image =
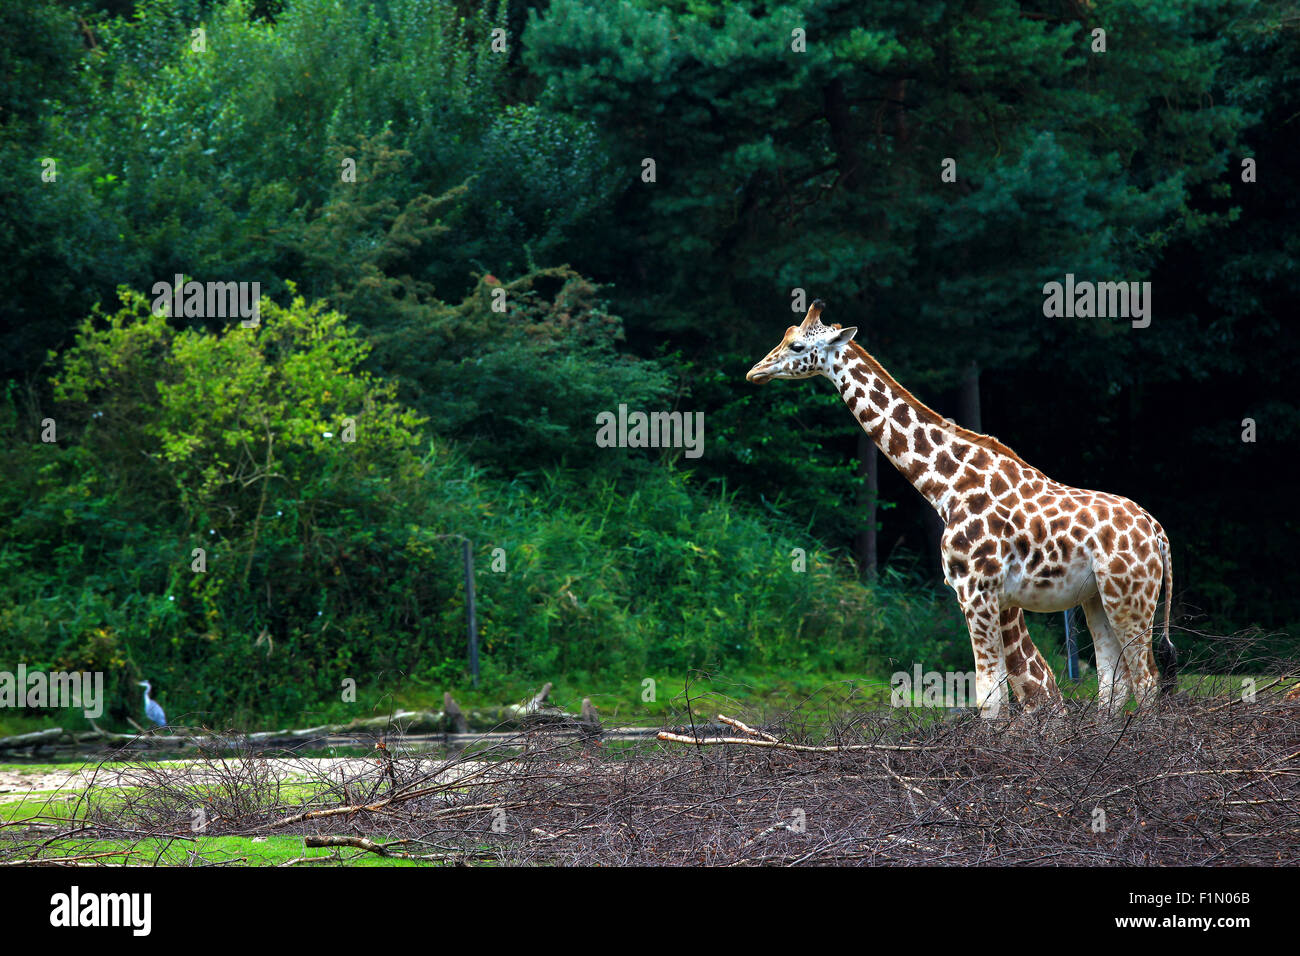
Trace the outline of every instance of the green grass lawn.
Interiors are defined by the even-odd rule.
[[[116,840],[56,840],[41,848],[39,859],[50,859],[108,854],[103,861],[139,865],[181,866],[201,864],[223,864],[243,866],[277,866],[292,860],[304,860],[296,865],[397,866],[440,865],[436,862],[396,859],[361,850],[348,848],[307,848],[301,835],[272,835],[263,837],[223,836],[187,838],[147,838],[136,841]],[[369,838],[381,844],[388,841],[384,834],[366,834]],[[419,853],[420,848],[396,846],[395,850]],[[320,865],[305,861],[320,860]]]
[[[353,848],[306,848],[302,835],[234,836],[183,835],[138,840],[57,838],[42,846],[38,856],[43,859],[108,854],[103,861],[147,865],[190,865],[194,863],[260,866],[276,866],[291,860],[304,860],[296,865],[312,866],[311,860],[320,860],[322,864],[358,866],[402,866],[435,865],[428,862],[396,859]],[[0,795],[0,859],[6,858],[4,838],[19,839],[28,844],[35,842],[25,824],[75,824],[87,817],[86,789],[71,787]],[[306,806],[319,788],[315,784],[289,781],[280,785],[279,800],[287,807]],[[0,772],[31,776],[70,769],[68,764],[0,764]],[[131,788],[115,786],[95,787],[94,802],[101,808],[124,800]],[[216,792],[220,787],[196,784],[192,789],[197,798],[208,790]],[[388,838],[383,834],[367,834],[371,840],[384,844]],[[419,847],[396,847],[414,853],[422,852]],[[30,849],[19,858],[29,859]],[[175,766],[185,761],[168,761]],[[127,764],[104,764],[121,767]]]

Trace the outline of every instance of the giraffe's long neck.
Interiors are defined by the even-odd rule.
[[[896,468],[931,504],[946,521],[954,500],[998,480],[997,472],[1007,462],[1033,470],[993,439],[955,427],[900,386],[876,359],[852,341],[843,351],[830,376],[857,421]]]

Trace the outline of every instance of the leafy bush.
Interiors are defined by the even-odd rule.
[[[581,672],[615,684],[697,668],[872,670],[931,628],[930,597],[862,588],[843,564],[796,529],[753,516],[728,493],[694,487],[687,472],[629,464],[626,449],[596,449],[590,421],[564,440],[587,455],[585,471],[549,470],[530,483],[484,470],[438,437],[425,447],[420,416],[394,400],[396,386],[361,369],[369,348],[339,314],[297,298],[284,308],[263,300],[260,329],[176,330],[138,293],[124,291],[120,310],[88,318],[52,380],[55,411],[22,410],[11,388],[3,420],[5,473],[16,476],[0,496],[5,600],[0,603],[0,649],[34,666],[103,668],[117,694],[117,713],[130,713],[134,680],[147,675],[165,687],[173,720],[216,723],[317,712],[348,714],[337,695],[346,678],[377,694],[409,681],[451,685],[465,678],[460,538],[469,537],[477,553],[479,614],[486,676],[532,674],[539,680]],[[566,340],[609,349],[613,327],[561,294],[547,308],[539,297],[522,296],[537,321],[516,326],[517,337],[548,356],[553,322],[570,322]],[[41,418],[55,419],[58,442],[38,441]],[[806,570],[796,569],[797,548],[806,549]],[[193,564],[205,548],[206,571]]]

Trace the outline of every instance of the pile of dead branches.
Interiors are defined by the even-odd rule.
[[[1104,721],[1088,706],[1052,718],[1026,714],[1009,721],[983,721],[973,715],[911,728],[904,745],[883,742],[900,736],[878,713],[847,722],[827,741],[800,743],[734,722],[730,732],[670,751],[646,754],[579,776],[521,774],[507,793],[520,809],[519,830],[531,836],[511,846],[509,859],[536,863],[603,864],[1191,865],[1287,865],[1300,861],[1300,704],[1266,692],[1250,703],[1186,697],[1165,703],[1157,712]]]
[[[545,725],[482,749],[437,759],[403,751],[400,739],[382,740],[371,756],[320,761],[225,752],[185,764],[138,764],[90,778],[72,825],[49,822],[0,830],[0,861],[42,859],[41,846],[61,846],[56,859],[75,861],[68,841],[86,840],[85,862],[106,838],[134,847],[179,840],[195,863],[209,862],[212,837],[292,834],[330,853],[297,858],[291,864],[343,862],[371,854],[437,863],[480,862],[543,865],[1106,865],[1288,865],[1300,861],[1300,700],[1287,700],[1280,682],[1242,698],[1238,688],[1166,698],[1156,709],[1106,720],[1087,704],[1053,714],[1015,714],[990,722],[970,713],[879,710],[829,718],[812,730],[806,712],[742,720],[720,716],[704,723],[696,712],[649,742],[620,744],[562,736]],[[121,862],[151,862],[140,852]]]

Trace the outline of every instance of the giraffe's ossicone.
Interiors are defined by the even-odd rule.
[[[1161,525],[1144,508],[1121,496],[1075,488],[1052,480],[995,439],[958,426],[915,399],[854,339],[857,329],[821,324],[822,301],[816,300],[801,324],[788,328],[780,343],[746,375],[753,383],[824,376],[833,382],[853,415],[883,453],[936,510],[943,521],[942,554],[946,582],[955,591],[966,618],[976,663],[976,691],[984,716],[997,716],[1011,689],[1027,708],[1061,701],[1053,673],[1028,636],[1022,611],[1059,612],[1082,604],[1095,645],[1101,710],[1109,715],[1124,705],[1131,691],[1141,706],[1152,702],[1159,688],[1173,688],[1177,657],[1169,637],[1169,605],[1173,579],[1169,541]],[[1165,593],[1164,634],[1158,646],[1163,673],[1158,672],[1152,651],[1154,620],[1162,585]]]

